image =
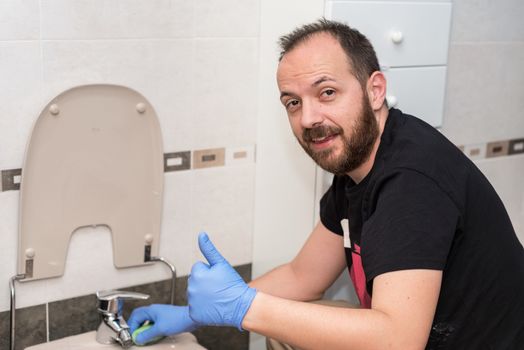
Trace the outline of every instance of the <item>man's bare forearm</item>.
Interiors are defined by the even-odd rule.
[[[295,272],[292,267],[291,262],[280,266],[272,270],[249,283],[249,286],[270,295],[276,296],[282,298],[301,301],[308,301],[320,299],[322,296],[322,292],[311,290],[310,285],[305,283]]]
[[[361,350],[372,349],[396,349],[387,342],[394,333],[391,320],[386,314],[379,311],[367,309],[346,309],[323,305],[287,300],[259,292],[244,319],[242,326],[244,329],[265,335],[301,349],[357,349]]]
[[[280,266],[258,278],[251,282],[250,286],[268,294],[288,299],[304,301],[308,301],[320,299],[325,291],[336,279],[346,267],[345,255],[343,244],[342,237],[334,234],[322,225],[323,224],[319,222],[296,257],[290,262]]]
[[[254,299],[242,323],[243,328],[268,336],[303,349],[348,349],[369,350],[373,349],[406,350],[422,350],[426,346],[440,290],[442,271],[420,269],[418,270],[401,270],[381,274],[374,279],[372,309],[351,309],[289,300],[259,292]]]

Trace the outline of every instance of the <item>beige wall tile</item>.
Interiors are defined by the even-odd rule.
[[[258,40],[238,38],[226,39],[204,39],[196,41],[194,72],[195,91],[191,105],[193,109],[192,125],[194,129],[193,149],[201,149],[231,145],[254,144],[256,137],[257,99],[258,57]]]
[[[48,0],[42,2],[42,39],[114,39],[137,38],[166,38],[191,37],[193,30],[193,7],[194,1],[176,0],[128,0],[124,2],[107,0],[74,1],[66,0]]]
[[[40,48],[37,42],[28,41],[0,42],[0,90],[2,94],[2,101],[0,105],[0,169],[17,168],[21,167],[27,142],[34,122],[40,113],[40,109],[44,107],[44,103],[42,99],[42,65],[40,59]]]
[[[451,38],[452,42],[468,42],[473,41],[477,42],[498,41],[524,41],[524,21],[521,20],[524,13],[524,3],[520,0],[500,0],[496,1],[474,0],[453,0],[453,26]]]
[[[2,0],[0,3],[0,40],[32,40],[39,39],[40,33],[40,23],[39,0]]]
[[[259,0],[200,0],[194,2],[194,14],[195,22],[199,24],[195,26],[195,37],[257,37],[259,30]]]
[[[521,137],[524,132],[524,119],[521,114],[524,109],[524,70],[521,65],[524,60],[524,42],[518,43],[455,44],[451,46],[450,51],[444,119],[442,130],[444,134],[457,144],[470,144],[495,140],[502,140]]]
[[[233,265],[246,263],[252,261],[252,242],[254,209],[253,204],[255,163],[232,167],[221,167],[198,170],[194,171],[192,195],[193,199],[193,209],[192,213],[193,223],[193,232],[199,232],[206,231],[226,259]],[[199,251],[197,249],[195,259],[202,259]]]

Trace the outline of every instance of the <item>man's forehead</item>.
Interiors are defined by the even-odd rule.
[[[324,75],[337,69],[342,69],[347,72],[349,70],[351,73],[351,65],[348,60],[347,55],[337,40],[331,35],[327,33],[317,33],[306,41],[293,48],[283,56],[277,67],[277,80],[290,78],[294,75]]]

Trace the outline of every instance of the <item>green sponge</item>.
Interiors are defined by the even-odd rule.
[[[150,341],[146,343],[138,343],[136,339],[137,336],[144,331],[152,327],[154,323],[145,323],[145,324],[135,330],[132,334],[132,339],[134,343],[138,346],[143,346],[153,344],[159,341],[164,338],[163,336],[159,336],[154,338]]]

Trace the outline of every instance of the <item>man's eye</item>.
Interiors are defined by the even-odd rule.
[[[287,109],[291,109],[295,107],[299,104],[299,101],[295,99],[293,99],[286,102],[285,106]]]
[[[335,90],[331,89],[327,89],[323,91],[322,94],[329,97],[334,95],[335,94]]]

